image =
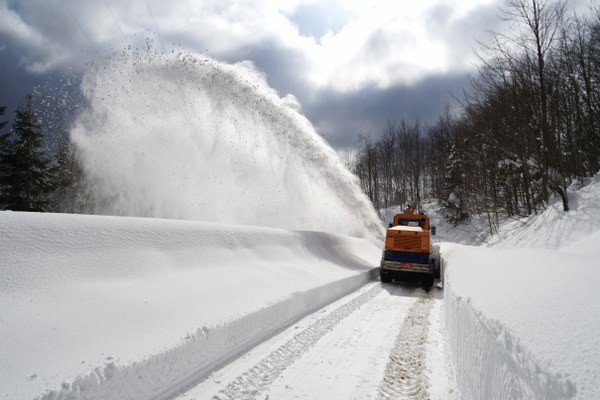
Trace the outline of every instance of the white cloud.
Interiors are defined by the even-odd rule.
[[[445,35],[439,24],[447,24],[447,29],[457,29],[452,23],[468,17],[472,11],[495,0],[434,0],[423,2],[408,0],[382,0],[370,2],[355,0],[320,2],[313,0],[202,0],[185,0],[169,1],[147,0],[166,48],[171,48],[173,43],[219,58],[239,61],[252,56],[253,48],[266,43],[275,43],[302,58],[301,80],[316,88],[333,88],[339,91],[352,91],[368,86],[386,88],[400,84],[411,84],[432,75],[471,68],[470,61],[456,56],[451,39],[457,35]],[[22,47],[24,64],[31,72],[43,72],[68,63],[80,63],[98,49],[106,52],[128,45],[145,47],[145,38],[156,30],[145,0],[112,0],[105,2],[73,0],[31,0],[10,8],[5,0],[0,2],[0,35],[6,35]],[[301,35],[293,15],[299,7],[318,7],[318,12],[336,12],[336,24],[346,19],[341,29],[331,30],[319,37]],[[444,9],[447,15],[431,17],[439,9]]]
[[[4,34],[21,42],[30,44],[32,46],[41,46],[44,44],[44,40],[41,34],[36,31],[24,22],[19,14],[8,8],[8,5],[6,1],[0,1],[0,33]]]
[[[48,41],[46,37],[42,33],[26,23],[19,14],[9,8],[6,1],[0,1],[0,35],[6,36],[13,42],[25,49],[20,59],[23,66],[32,73],[40,73],[49,71],[63,64],[66,59],[66,53],[60,46]],[[2,44],[2,51],[6,48],[7,44]]]
[[[440,27],[430,25],[437,22],[431,19],[430,14],[442,7],[448,10],[447,21],[451,22],[465,17],[477,6],[489,3],[491,0],[475,0],[456,2],[445,0],[422,2],[390,0],[375,2],[357,2],[353,11],[358,17],[350,22],[337,34],[328,34],[321,38],[319,48],[315,49],[315,67],[309,77],[320,85],[330,85],[340,90],[355,90],[368,85],[374,85],[380,88],[385,88],[398,84],[410,84],[430,75],[449,72],[451,67],[470,68],[469,64],[456,65],[452,60],[452,43],[445,38],[434,33]]]

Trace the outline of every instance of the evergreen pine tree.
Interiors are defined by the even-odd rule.
[[[2,133],[3,128],[8,124],[8,121],[0,121],[0,204],[2,204],[5,193],[6,188],[2,183],[2,177],[6,175],[9,168],[9,156],[10,136],[10,132]],[[6,108],[5,106],[0,106],[0,117],[5,113]]]
[[[8,122],[6,121],[0,121],[0,132],[6,126]],[[4,115],[4,114],[6,110],[6,106],[0,106],[0,116]]]
[[[58,146],[56,156],[56,189],[51,197],[50,206],[51,210],[56,212],[77,213],[82,213],[88,200],[84,180],[82,168],[74,150],[68,134],[64,133],[58,140]]]
[[[2,153],[4,171],[0,177],[0,187],[4,187],[1,208],[17,211],[46,211],[49,194],[54,190],[53,171],[49,160],[44,151],[43,137],[40,123],[33,109],[32,95],[27,95],[25,104],[19,107],[16,112],[15,120],[13,124],[13,136],[12,141],[7,139],[3,145]]]
[[[444,197],[442,201],[443,212],[448,222],[456,225],[467,220],[470,217],[466,211],[466,206],[462,198],[463,196],[462,190],[463,182],[463,161],[460,155],[460,152],[456,145],[455,139],[452,143],[446,167],[446,174],[443,187]]]

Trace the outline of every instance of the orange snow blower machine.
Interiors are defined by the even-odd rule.
[[[400,281],[417,282],[428,288],[432,286],[435,278],[439,278],[439,260],[432,253],[431,235],[435,235],[437,229],[430,225],[429,216],[423,213],[415,213],[414,206],[409,206],[404,213],[395,215],[387,230],[385,245],[380,266],[380,278],[382,282],[390,282],[394,279]]]

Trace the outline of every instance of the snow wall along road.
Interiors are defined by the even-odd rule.
[[[79,114],[71,131],[71,136],[84,165],[84,170],[95,201],[96,213],[116,215],[186,219],[274,227],[295,230],[316,230],[380,240],[384,230],[370,202],[360,189],[357,178],[342,165],[335,152],[316,132],[309,121],[297,111],[298,105],[292,95],[280,98],[250,62],[227,65],[190,53],[167,55],[131,52],[90,68],[83,77],[82,91],[89,104]]]

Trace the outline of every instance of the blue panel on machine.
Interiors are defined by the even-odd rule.
[[[429,254],[423,253],[417,253],[401,252],[386,250],[388,251],[384,251],[384,261],[408,262],[420,264],[429,264]]]

